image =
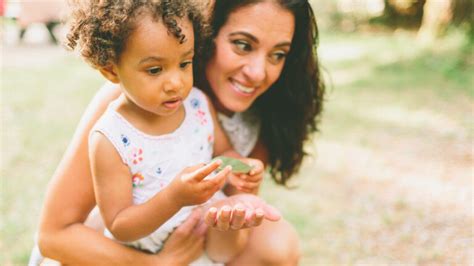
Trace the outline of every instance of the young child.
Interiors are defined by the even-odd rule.
[[[100,71],[105,78],[120,85],[123,94],[112,103],[91,131],[89,142],[90,158],[96,199],[109,236],[128,245],[153,253],[158,252],[169,234],[189,215],[194,205],[202,204],[218,196],[231,169],[227,167],[214,175],[210,175],[220,165],[221,161],[214,161],[206,165],[215,154],[232,154],[228,140],[216,120],[215,111],[205,95],[196,88],[192,88],[193,78],[192,62],[195,51],[195,43],[200,43],[203,22],[197,8],[187,1],[144,1],[89,0],[91,1],[77,1],[74,6],[68,45],[71,49],[79,48],[84,59]],[[245,243],[247,230],[220,232],[216,230],[209,230],[206,247],[216,247],[228,249],[225,253],[231,256],[237,254]],[[262,175],[264,164],[254,159],[251,163],[255,166],[250,175]]]

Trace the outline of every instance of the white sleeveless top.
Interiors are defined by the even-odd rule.
[[[229,117],[221,113],[218,113],[218,119],[223,128],[227,135],[234,149],[240,154],[245,157],[246,157],[251,153],[255,146],[258,140],[261,126],[261,122],[259,118],[256,114],[254,110],[250,109],[249,111],[238,113],[234,113],[232,117]]]
[[[91,132],[100,132],[112,143],[123,161],[130,169],[133,187],[132,191],[134,204],[141,204],[147,201],[170,183],[175,176],[185,168],[200,163],[207,163],[212,159],[214,138],[214,127],[211,115],[209,111],[207,98],[200,90],[193,88],[188,97],[184,100],[185,118],[179,127],[172,133],[156,136],[149,135],[137,129],[115,110],[119,101],[112,102],[104,114],[98,121]],[[149,236],[127,244],[140,249],[155,253],[161,249],[163,243],[172,231],[185,220],[195,206],[188,206],[183,208],[153,233]],[[106,232],[107,236],[111,236],[110,232]],[[220,197],[222,194],[213,196]]]

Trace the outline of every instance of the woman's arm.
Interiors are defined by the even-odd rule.
[[[106,84],[96,95],[86,110],[71,142],[58,167],[48,188],[41,217],[39,236],[39,247],[44,256],[60,261],[66,264],[87,264],[91,265],[102,264],[129,264],[142,262],[145,264],[154,258],[116,243],[82,224],[95,204],[92,182],[88,157],[88,147],[87,140],[90,129],[105,110],[108,104],[120,94],[119,90]]]

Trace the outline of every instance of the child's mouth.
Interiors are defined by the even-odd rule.
[[[166,108],[170,109],[174,109],[180,106],[181,102],[182,102],[181,99],[174,99],[176,100],[172,100],[164,102],[163,104]]]

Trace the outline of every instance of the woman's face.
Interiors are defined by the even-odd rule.
[[[279,77],[284,65],[286,56],[289,52],[294,31],[294,18],[291,12],[271,2],[262,2],[257,4],[241,7],[229,15],[227,22],[223,25],[215,39],[215,53],[206,66],[206,77],[213,92],[217,99],[216,107],[220,111],[226,113],[241,112],[247,110],[255,100],[269,88]]]

